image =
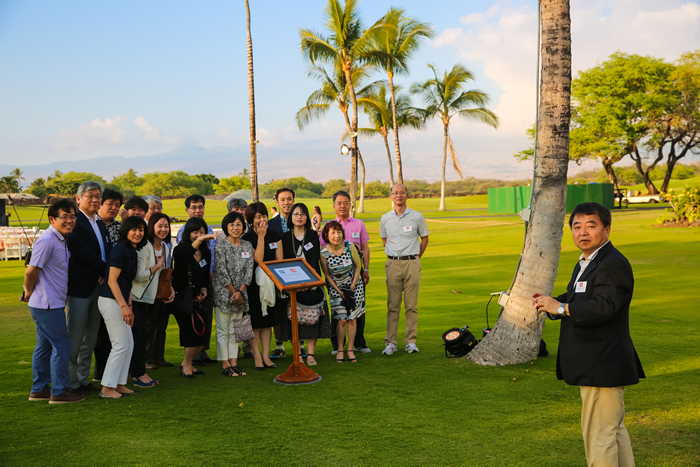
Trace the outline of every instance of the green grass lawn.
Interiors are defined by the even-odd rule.
[[[485,323],[484,309],[489,293],[508,288],[522,245],[523,225],[514,218],[442,219],[428,220],[431,242],[424,259],[420,303],[418,354],[407,354],[402,350],[390,357],[381,356],[385,326],[385,293],[382,250],[376,220],[366,224],[372,240],[371,280],[367,291],[367,339],[373,353],[359,355],[359,364],[335,364],[329,341],[319,342],[316,371],[324,378],[319,384],[285,387],[273,383],[274,371],[256,372],[251,360],[240,360],[247,377],[225,379],[214,364],[203,368],[207,374],[192,381],[179,377],[177,365],[181,360],[175,319],[171,319],[165,356],[177,366],[150,372],[162,384],[128,400],[105,402],[94,396],[79,404],[52,406],[42,402],[28,402],[35,331],[27,307],[18,302],[24,267],[17,261],[0,264],[0,370],[3,422],[0,431],[2,465],[224,465],[394,465],[575,466],[586,465],[580,431],[580,399],[578,389],[555,379],[555,364],[559,324],[548,321],[543,334],[552,355],[522,365],[494,368],[444,356],[441,334],[450,327],[469,324],[478,338]],[[700,465],[700,328],[698,321],[697,287],[700,282],[700,228],[654,228],[657,211],[614,211],[611,240],[631,261],[637,282],[631,312],[631,333],[648,378],[626,390],[627,423],[638,466]],[[566,226],[556,291],[564,290],[578,255]],[[447,208],[485,207],[485,200],[450,199]],[[387,211],[386,200],[368,200],[366,211]],[[427,209],[439,202],[435,200],[410,200],[409,206]],[[223,209],[223,203],[207,202],[207,213]],[[178,202],[166,201],[166,211],[174,215]],[[330,211],[328,200],[322,200],[323,211]],[[496,308],[492,306],[491,324],[496,320]]]
[[[672,179],[669,184],[669,189],[682,190],[687,187],[697,186],[700,185],[700,176],[694,177],[682,180],[676,180]],[[642,190],[646,194],[646,186],[642,183],[637,185],[625,187],[629,190]],[[652,180],[657,188],[660,189],[662,184],[663,180]]]

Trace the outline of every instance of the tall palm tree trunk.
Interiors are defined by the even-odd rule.
[[[359,148],[358,149],[358,159],[360,166],[361,171],[360,194],[359,202],[358,207],[356,213],[364,213],[364,200],[365,178],[365,166]]]
[[[351,134],[351,152],[352,156],[351,165],[351,179],[350,184],[351,208],[350,215],[354,216],[356,207],[357,187],[357,174],[358,152],[357,140],[358,118],[358,106],[351,74],[351,69],[352,63],[348,61],[345,61],[343,67],[351,100],[353,111]]]
[[[388,73],[392,108],[392,118],[394,138],[398,183],[403,184],[402,161],[399,140],[399,134],[397,122],[396,102],[394,85],[393,80],[393,74],[390,70]]]
[[[246,13],[247,17],[247,53],[248,75],[249,104],[250,134],[251,172],[250,170],[253,200],[255,202],[259,202],[257,165],[256,142],[255,100],[254,88],[253,54],[250,21],[250,12],[248,0],[245,0]]]
[[[393,187],[395,183],[394,178],[393,167],[393,163],[392,161],[390,148],[388,142],[388,135],[386,131],[382,132],[382,136],[384,140],[388,158],[390,175],[391,187]],[[398,182],[401,183],[403,182]]]
[[[532,213],[519,269],[506,306],[493,329],[466,358],[478,364],[496,366],[522,363],[536,359],[546,314],[534,310],[531,296],[537,292],[551,296],[558,269],[566,206],[566,180],[568,164],[570,109],[571,59],[570,12],[569,0],[541,0],[542,14],[542,71],[538,136],[537,141],[537,158],[533,183]]]
[[[439,211],[445,211],[445,184],[446,164],[446,160],[448,141],[448,123],[444,123],[444,134],[443,157],[442,168],[441,191],[441,197],[440,202]]]

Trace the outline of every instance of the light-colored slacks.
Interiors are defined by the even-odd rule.
[[[234,326],[233,319],[241,317],[241,313],[224,313],[215,308],[216,336],[216,343],[217,359],[221,361],[239,357],[238,356],[239,343],[235,342]]]
[[[67,306],[67,328],[71,343],[69,361],[70,384],[72,389],[76,389],[83,385],[88,384],[92,359],[92,355],[95,345],[100,324],[100,312],[97,305],[100,287],[98,284],[89,297],[83,298],[69,296]]]
[[[115,388],[119,385],[126,385],[134,344],[131,328],[123,320],[120,306],[116,300],[103,297],[99,297],[98,302],[99,310],[103,317],[110,339],[112,347],[107,362],[101,382],[102,386],[111,388]]]
[[[403,294],[406,322],[404,343],[416,343],[418,315],[417,310],[421,272],[421,260],[417,258],[413,260],[395,260],[387,259],[385,266],[387,293],[387,331],[384,344],[396,344]]]
[[[580,390],[582,403],[581,423],[587,462],[589,466],[631,466],[635,465],[629,434],[623,422],[625,414],[624,397],[624,387],[605,388],[581,386]]]

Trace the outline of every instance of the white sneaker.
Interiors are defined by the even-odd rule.
[[[361,348],[358,350],[362,353],[370,353],[371,351],[371,349],[367,347],[363,347],[365,348]]]
[[[382,352],[383,355],[390,355],[397,351],[397,347],[395,344],[389,343],[387,343],[385,348]]]
[[[337,355],[338,351],[336,350],[334,350],[330,353],[333,355]]]
[[[406,345],[406,352],[411,353],[415,353],[419,352],[419,350],[417,346],[413,343],[410,343]]]

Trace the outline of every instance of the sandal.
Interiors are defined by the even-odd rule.
[[[345,354],[343,350],[338,350],[336,358],[336,362],[339,363],[343,363],[344,361],[344,355],[343,356],[343,358],[338,358],[341,354]]]
[[[350,358],[347,360],[351,363],[357,363],[358,361],[359,360],[355,357],[351,358]],[[347,352],[353,352],[354,354],[355,349],[348,349]]]
[[[236,376],[244,376],[248,374],[244,372],[237,366],[232,366],[228,368],[230,368],[231,372],[236,374]]]
[[[224,376],[235,377],[241,376],[246,374],[237,366],[232,366],[230,367],[224,368],[222,369],[222,373]]]
[[[307,363],[305,363],[309,366],[313,366],[317,365],[317,362],[315,360],[315,355],[313,354],[307,354]],[[308,359],[309,357],[313,358],[313,361],[309,361]]]

